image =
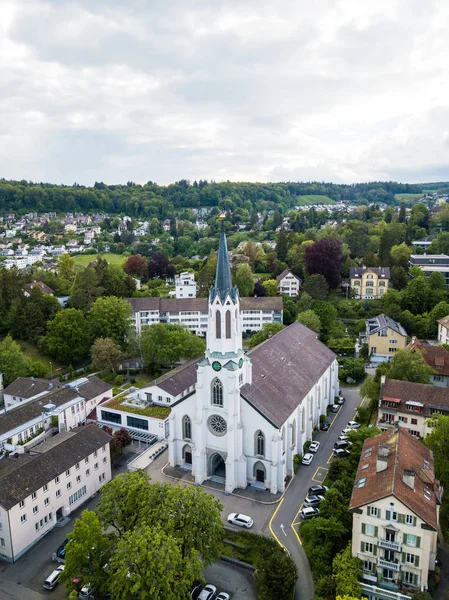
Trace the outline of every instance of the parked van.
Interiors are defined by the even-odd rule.
[[[58,584],[59,580],[61,574],[64,569],[64,565],[61,565],[56,569],[48,576],[43,585],[44,588],[50,590],[54,589],[54,587]]]

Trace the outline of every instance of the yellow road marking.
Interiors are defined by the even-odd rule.
[[[324,467],[318,467],[313,477],[312,476],[312,481],[314,481],[321,484],[323,483],[329,470],[328,468]],[[319,477],[321,478],[317,478],[320,473]],[[321,472],[324,471],[324,473]]]
[[[330,464],[333,458],[333,454],[332,453],[327,461],[327,464]]]
[[[315,472],[312,478],[313,481],[318,481],[315,478],[321,467],[318,467]]]
[[[282,498],[272,516],[269,522],[269,529],[272,535],[277,542],[282,548],[288,552],[286,548],[280,541],[274,532],[272,528],[272,522],[277,513],[285,498]]]

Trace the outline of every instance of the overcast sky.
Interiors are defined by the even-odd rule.
[[[449,1],[443,0],[146,0],[0,0],[0,177],[59,183],[117,183],[154,181],[163,185],[182,178],[247,181],[324,180],[338,183],[390,179],[409,182],[449,180]]]

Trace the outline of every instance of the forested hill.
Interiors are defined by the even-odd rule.
[[[403,184],[392,182],[375,182],[347,185],[314,182],[298,183],[242,183],[226,182],[218,183],[202,181],[192,183],[184,180],[163,187],[151,182],[141,186],[129,181],[126,185],[108,185],[96,182],[93,187],[87,187],[76,184],[69,186],[0,179],[0,214],[13,212],[20,215],[32,211],[41,213],[49,211],[64,212],[85,212],[94,211],[148,218],[168,218],[178,209],[217,206],[226,209],[242,208],[260,210],[272,209],[276,206],[282,211],[302,203],[311,195],[326,196],[334,201],[347,200],[355,202],[370,201],[385,202],[391,204],[395,203],[394,194],[403,193],[421,193],[422,185]]]

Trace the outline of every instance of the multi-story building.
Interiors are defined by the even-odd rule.
[[[412,382],[387,379],[382,378],[378,414],[378,426],[383,430],[389,429],[397,423],[415,437],[424,437],[432,430],[427,421],[435,414],[443,414],[449,416],[449,389],[445,387],[440,387]]]
[[[295,297],[299,295],[299,291],[302,284],[301,279],[292,273],[289,269],[285,269],[276,279],[278,284],[278,293],[284,295]]]
[[[417,351],[421,352],[424,360],[433,370],[430,380],[433,385],[444,387],[449,387],[449,352],[441,346],[435,345],[437,346],[422,342],[414,336],[409,344],[408,343],[407,349],[411,351]]]
[[[175,293],[176,299],[185,298],[196,298],[197,290],[197,286],[194,274],[189,272],[181,272],[180,274],[175,276]]]
[[[409,266],[419,266],[428,278],[433,272],[439,272],[444,276],[446,285],[449,285],[449,256],[443,254],[437,255],[430,255],[424,254],[420,255],[412,254],[409,259]]]
[[[390,271],[389,267],[366,267],[354,267],[350,269],[350,285],[354,295],[356,298],[367,299],[376,299],[380,298],[388,291],[390,278]]]
[[[111,437],[95,425],[90,425],[71,432],[61,433],[34,447],[32,452],[28,453],[3,455],[0,461],[0,557],[9,562],[14,562],[35,544],[56,525],[59,519],[68,515],[97,492],[106,483],[111,480],[110,450],[109,446]]]
[[[379,362],[390,361],[397,351],[406,347],[407,343],[407,333],[400,323],[396,322],[385,314],[381,314],[374,318],[371,318],[366,321],[366,328],[365,335],[361,338],[362,343],[368,343],[369,357],[372,362]]]
[[[133,309],[133,320],[136,333],[140,335],[143,327],[156,323],[174,323],[183,325],[198,335],[204,336],[207,330],[208,312],[208,298],[193,298],[171,299],[146,297],[148,298],[127,298]],[[243,330],[247,333],[260,330],[265,323],[283,323],[283,304],[282,297],[270,297],[250,297],[241,299],[241,310],[243,322]]]
[[[442,344],[449,344],[449,316],[447,316],[440,319],[438,321],[438,341]]]
[[[363,447],[349,508],[353,515],[352,554],[362,560],[363,568],[362,595],[370,600],[406,600],[416,592],[428,589],[429,572],[434,570],[437,548],[437,537],[442,489],[435,478],[432,452],[403,428],[397,426],[381,434],[366,440]]]

